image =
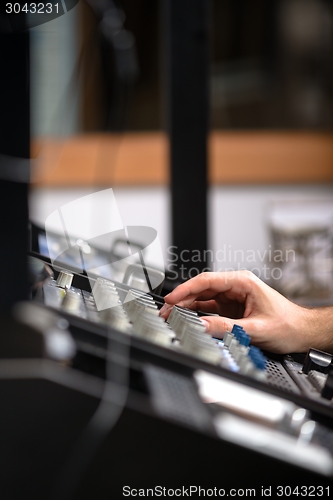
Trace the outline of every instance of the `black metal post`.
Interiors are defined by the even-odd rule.
[[[171,186],[172,204],[172,241],[178,258],[177,265],[183,265],[184,274],[195,275],[194,267],[200,271],[206,266],[205,251],[207,247],[207,142],[209,105],[208,80],[209,61],[208,34],[210,4],[209,0],[163,0],[162,21],[164,30],[163,47],[166,64],[164,70],[165,106],[167,125],[170,141]],[[186,262],[192,255],[195,250],[197,258],[195,263]]]
[[[0,33],[0,151],[0,233],[1,237],[0,254],[0,275],[1,279],[0,296],[0,312],[9,312],[13,303],[27,298],[28,294],[27,261],[28,239],[28,192],[30,147],[29,104],[29,32],[11,33],[9,29],[7,33]]]

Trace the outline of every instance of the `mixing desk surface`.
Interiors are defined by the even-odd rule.
[[[208,336],[197,312],[177,306],[172,310],[166,323],[159,315],[159,310],[163,303],[163,298],[138,290],[128,288],[121,284],[116,284],[103,278],[96,279],[90,292],[72,286],[73,274],[62,271],[56,280],[48,280],[43,287],[43,300],[46,305],[104,327],[109,327],[173,351],[183,353],[190,357],[260,381],[269,386],[278,388],[290,394],[303,395],[333,411],[333,392],[331,379],[333,375],[329,374],[332,358],[330,354],[311,349],[306,359],[300,355],[290,355],[278,358],[268,354],[264,355],[259,349],[251,345],[250,336],[236,323],[231,332],[227,332],[222,340]]]

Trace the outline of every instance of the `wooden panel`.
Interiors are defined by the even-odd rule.
[[[119,185],[162,185],[168,183],[168,141],[166,135],[162,133],[127,133],[122,135],[112,134],[88,134],[74,137],[68,140],[47,140],[34,142],[32,150],[37,155],[32,168],[32,182],[39,185],[58,186]]]
[[[116,184],[146,184],[150,185],[167,184],[169,180],[168,155],[168,140],[166,135],[162,133],[150,134],[125,134],[122,144],[119,150],[114,180]]]
[[[210,155],[210,182],[214,184],[237,183],[298,183],[333,182],[333,134],[290,132],[211,132],[209,147]]]
[[[168,139],[163,132],[148,133],[102,134],[87,134],[70,138],[64,141],[51,139],[33,143],[33,150],[38,155],[32,166],[32,182],[38,185],[56,186],[127,185],[166,185],[169,181],[168,158]],[[211,184],[308,183],[333,182],[333,133],[292,132],[237,132],[213,131],[209,138],[209,180]]]

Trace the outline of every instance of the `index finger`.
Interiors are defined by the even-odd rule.
[[[233,271],[231,272],[206,272],[198,275],[186,282],[180,285],[164,298],[165,302],[171,305],[177,304],[181,301],[200,300],[206,300],[219,293],[223,293],[231,299],[245,300],[245,297],[251,292],[251,286],[250,282],[255,275],[247,271]]]

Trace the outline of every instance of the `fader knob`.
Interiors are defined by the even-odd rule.
[[[63,309],[69,312],[78,312],[80,308],[80,295],[77,293],[73,291],[69,290],[66,294],[63,301],[62,305]]]
[[[328,353],[312,348],[311,347],[307,354],[302,370],[304,374],[308,374],[312,370],[316,370],[322,373],[328,373],[333,359],[332,355]]]
[[[65,271],[61,271],[58,276],[57,281],[57,285],[62,288],[67,289],[69,289],[71,286],[73,279],[74,274],[66,272]]]

